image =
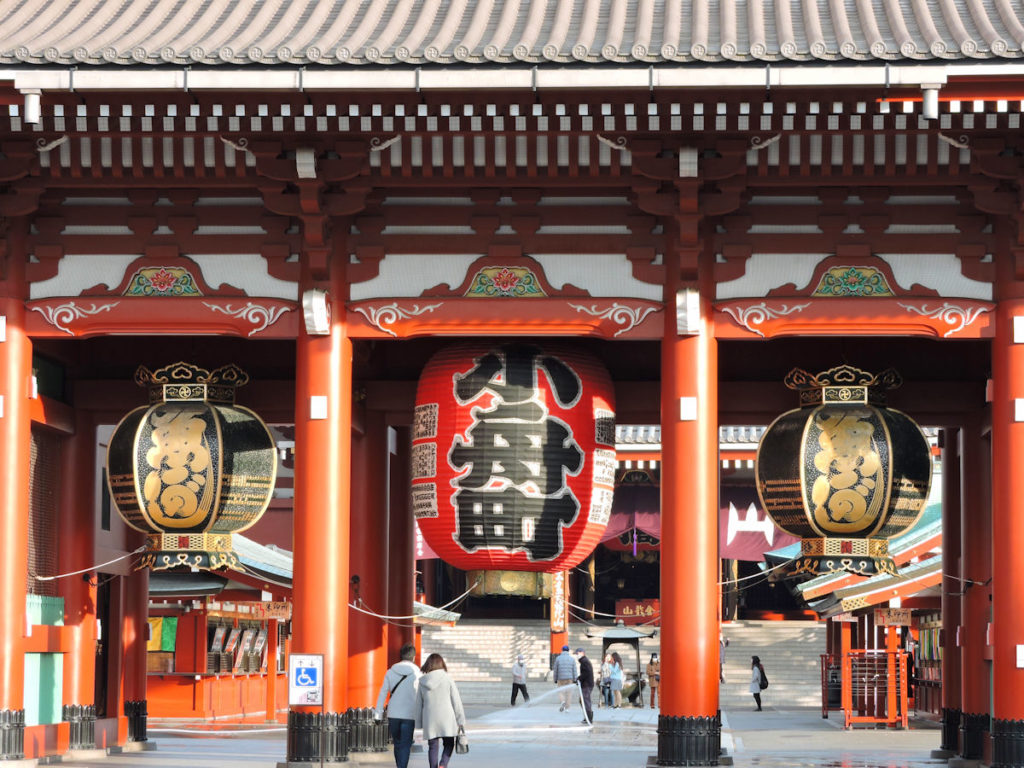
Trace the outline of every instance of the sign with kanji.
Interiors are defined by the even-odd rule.
[[[615,615],[627,625],[648,624],[653,625],[660,625],[660,599],[648,599],[640,600],[624,599],[615,601]]]
[[[416,401],[412,456],[412,507],[425,541],[442,559],[460,568],[556,572],[577,565],[594,549],[610,517],[616,465],[615,452],[614,394],[609,374],[597,360],[576,350],[521,343],[458,345],[441,351],[428,363],[420,379]]]
[[[898,608],[875,608],[874,613],[876,626],[910,626],[912,622],[912,613],[910,609]]]

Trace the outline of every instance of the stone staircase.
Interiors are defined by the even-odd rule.
[[[530,693],[545,691],[553,687],[549,669],[549,623],[541,620],[462,620],[454,627],[423,627],[422,654],[441,653],[467,705],[506,705],[510,691],[510,668],[518,653],[526,655]],[[762,697],[766,706],[789,707],[816,707],[821,705],[820,655],[825,652],[825,625],[814,621],[741,621],[723,625],[723,633],[730,643],[726,651],[725,682],[720,688],[720,702],[723,709],[754,706],[748,689],[751,654],[760,656],[771,684]],[[596,666],[601,654],[600,632],[609,625],[589,626],[574,622],[569,632],[571,648],[584,647]],[[645,666],[652,652],[660,652],[660,633],[640,643],[641,660]],[[618,648],[628,674],[635,669],[636,657],[623,646]]]

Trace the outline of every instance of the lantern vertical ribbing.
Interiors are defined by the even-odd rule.
[[[387,429],[382,411],[368,411],[365,421],[365,433],[353,441],[353,460],[352,513],[350,547],[350,565],[353,576],[352,598],[358,597],[357,606],[363,610],[387,614],[388,520],[386,504]],[[350,707],[363,708],[373,706],[379,685],[387,669],[387,628],[382,620],[354,609],[350,616],[349,647],[349,688],[348,703]]]
[[[700,328],[689,330],[693,335],[679,335],[676,307],[677,295],[682,289],[681,260],[696,264],[696,249],[684,251],[677,242],[676,248],[666,248],[666,304],[664,336],[662,342],[661,423],[662,455],[661,484],[662,549],[661,554],[661,652],[664,686],[658,730],[658,765],[717,765],[721,737],[718,719],[717,525],[718,503],[717,356],[707,286],[700,286]]]
[[[992,515],[986,491],[983,451],[988,451],[988,442],[983,437],[978,419],[974,416],[962,426],[961,459],[962,476],[961,517],[961,581],[948,582],[944,588],[960,593],[960,629],[962,729],[961,754],[966,759],[982,759],[983,745],[988,733],[990,712],[989,663],[985,658],[986,632],[989,620],[992,538]]]
[[[999,302],[996,314],[996,333],[992,343],[993,354],[992,377],[992,468],[993,488],[992,511],[992,677],[996,682],[993,693],[993,765],[1024,766],[1024,695],[1024,669],[1017,664],[1018,648],[1024,644],[1024,560],[1019,554],[1024,550],[1024,515],[1020,515],[1020,501],[1024,496],[1024,476],[1019,467],[1024,451],[1024,371],[1024,340],[1015,325],[1024,320],[1024,299],[1005,299]]]
[[[958,429],[948,427],[943,430],[941,454],[942,474],[942,502],[943,576],[941,595],[941,609],[943,642],[941,665],[942,727],[941,753],[935,757],[950,757],[958,752],[961,705],[961,650],[955,642],[957,628],[960,623],[960,598],[957,594],[960,590],[961,494],[962,490],[960,457],[962,452],[962,434]]]
[[[28,565],[28,520],[31,428],[29,404],[32,346],[25,329],[26,313],[23,297],[19,292],[24,289],[24,231],[20,228],[9,235],[6,283],[8,295],[0,295],[0,317],[4,318],[5,333],[0,346],[0,479],[0,539],[3,543],[3,556],[0,560],[0,723],[4,737],[0,743],[0,759],[13,759],[23,757],[24,715],[24,642],[26,622],[26,585]]]
[[[345,302],[348,294],[344,271],[346,258],[337,253],[331,260],[329,293],[330,324],[328,335],[311,335],[300,329],[297,346],[295,424],[296,434],[294,523],[293,654],[323,654],[324,711],[331,721],[345,712],[347,691],[349,572],[350,463],[352,384],[352,344],[347,332]],[[320,707],[293,707],[289,719],[289,758],[300,756],[292,753],[293,746],[301,750],[304,714],[310,715]],[[321,748],[332,755],[336,747],[330,743]],[[313,744],[311,749],[319,753],[320,746]]]
[[[58,573],[74,573],[90,567],[94,563],[96,522],[92,503],[81,503],[94,498],[96,437],[93,415],[80,409],[75,412],[75,433],[62,442],[58,510]],[[63,674],[65,719],[73,721],[71,749],[89,748],[94,746],[95,709],[94,704],[97,572],[86,572],[81,575],[58,580],[58,591],[64,602],[64,622],[70,647],[64,657]]]

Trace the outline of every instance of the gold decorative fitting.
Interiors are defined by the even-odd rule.
[[[149,388],[150,403],[180,401],[200,401],[233,404],[235,400],[235,389],[248,383],[249,377],[247,373],[234,364],[225,365],[211,371],[189,363],[179,361],[152,371],[144,366],[139,366],[135,373],[134,380],[138,385]]]
[[[800,368],[793,368],[783,381],[788,388],[799,391],[801,407],[825,404],[873,404],[884,405],[886,400],[884,390],[896,388],[902,384],[902,377],[895,369],[890,368],[877,375],[849,365],[840,365],[816,374],[812,374]]]

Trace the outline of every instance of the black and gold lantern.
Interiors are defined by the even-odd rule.
[[[759,444],[756,465],[757,490],[765,510],[782,530],[801,538],[801,554],[788,575],[817,575],[843,571],[859,574],[896,573],[895,565],[888,553],[888,540],[910,528],[917,520],[928,497],[932,466],[929,446],[919,426],[903,413],[885,407],[884,390],[899,386],[903,381],[892,368],[876,376],[846,364],[815,375],[796,368],[787,375],[785,384],[800,393],[800,408],[780,415],[767,429]]]
[[[256,524],[269,504],[276,478],[277,456],[275,443],[265,423],[251,410],[234,404],[236,388],[248,383],[248,374],[232,364],[210,371],[181,361],[152,372],[141,366],[135,373],[135,382],[150,389],[150,406],[137,408],[122,419],[111,438],[107,454],[108,483],[112,500],[126,524],[147,534],[146,551],[139,566],[159,570],[183,566],[206,569],[241,568],[231,545],[231,534]]]

